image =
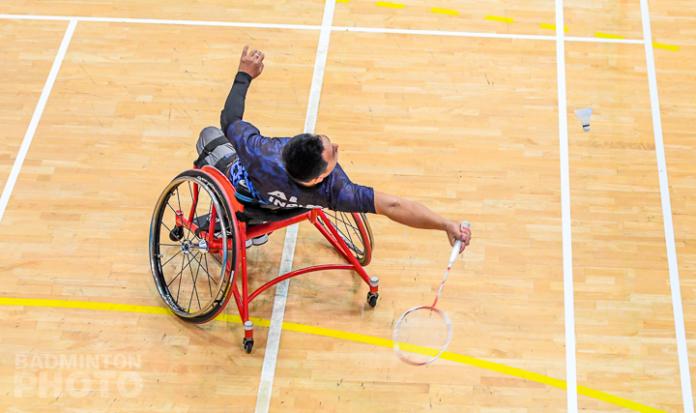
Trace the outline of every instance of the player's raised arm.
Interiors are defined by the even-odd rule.
[[[457,222],[443,218],[420,203],[397,196],[374,191],[374,198],[375,210],[377,214],[383,215],[397,222],[411,227],[425,229],[435,229],[442,230],[446,232],[451,245],[458,239],[462,241],[461,252],[469,245],[471,237],[471,230],[462,226]]]
[[[223,132],[226,133],[229,125],[235,121],[243,118],[246,94],[252,80],[259,76],[262,72],[264,67],[263,61],[265,56],[263,52],[255,49],[249,50],[249,46],[245,46],[242,52],[238,69],[234,82],[226,100],[224,107],[221,113],[220,121]]]

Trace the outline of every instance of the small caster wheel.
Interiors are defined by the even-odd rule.
[[[171,241],[176,242],[180,241],[183,237],[184,235],[184,231],[183,227],[175,227],[169,232],[169,237]]]
[[[250,354],[253,348],[254,340],[252,339],[244,338],[243,341],[243,347],[246,353]]]
[[[367,303],[371,306],[369,307],[374,307],[376,306],[379,295],[379,293],[368,292],[367,295]]]

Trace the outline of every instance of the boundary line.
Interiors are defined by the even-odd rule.
[[[27,154],[34,137],[35,133],[61,66],[70,43],[77,24],[77,19],[70,19],[65,33],[55,57],[47,79],[45,83],[29,125],[27,129],[2,193],[0,197],[0,222],[2,221],[7,206]]]
[[[274,377],[277,362],[285,309],[290,279],[280,282],[276,287],[273,308],[257,397],[255,413],[268,413],[270,407]],[[318,40],[313,75],[309,95],[304,129],[306,133],[314,133],[316,125],[327,58],[332,25],[335,7],[335,0],[326,0],[325,3],[321,29]],[[299,224],[295,224],[287,228],[283,254],[279,274],[291,271]]]
[[[558,113],[560,164],[561,203],[562,227],[563,273],[564,306],[565,342],[566,375],[567,385],[566,389],[567,409],[568,413],[578,413],[577,391],[576,348],[574,302],[573,266],[572,245],[572,225],[569,170],[569,159],[567,113],[566,73],[564,19],[564,9],[563,0],[555,0],[556,27],[556,51],[557,73]]]
[[[323,26],[313,25],[263,23],[233,22],[196,20],[180,20],[137,18],[64,16],[0,14],[0,20],[13,20],[74,21],[105,23],[148,24],[214,27],[233,27],[302,30],[312,30],[321,31]],[[464,37],[506,39],[538,40],[551,41],[557,40],[555,36],[545,35],[494,33],[457,31],[406,29],[398,29],[371,27],[330,26],[330,31],[336,31],[392,34],[403,34],[433,36]],[[566,41],[581,42],[606,43],[643,44],[644,39],[622,39],[587,37],[566,37]]]
[[[158,315],[173,315],[168,308],[157,306],[103,302],[76,301],[72,300],[0,297],[0,306],[21,307],[58,308]],[[530,371],[453,352],[445,352],[440,358],[462,364],[561,389],[565,389],[567,385],[566,381]],[[392,340],[375,336],[289,322],[283,322],[282,328],[287,331],[343,340],[351,342],[392,349],[393,345]],[[585,386],[578,386],[579,394],[611,404],[639,412],[652,413],[668,413],[662,410]],[[227,323],[241,324],[240,315],[222,314],[214,320]],[[271,324],[269,320],[260,318],[251,318],[256,326],[267,327]],[[433,349],[424,350],[425,354],[431,354]]]
[[[669,281],[671,292],[679,365],[683,408],[685,413],[693,413],[694,409],[691,380],[689,367],[687,346],[677,257],[670,196],[665,153],[657,82],[648,0],[641,0],[640,2],[649,89],[656,158],[658,171],[665,239],[668,262]]]
[[[218,21],[194,20],[170,19],[133,18],[119,17],[105,17],[73,16],[51,15],[28,15],[0,14],[0,19],[29,20],[52,20],[63,21],[74,20],[86,22],[109,23],[144,24],[165,25],[202,26],[209,27],[235,27],[258,28],[281,29],[304,30],[320,30],[322,26],[311,25],[264,23],[232,22]]]
[[[277,285],[275,289],[273,307],[270,322],[263,326],[269,328],[257,395],[255,413],[265,413],[269,412],[275,372],[277,361],[281,334],[289,286],[289,280],[285,280]],[[283,251],[279,271],[279,275],[291,271],[293,262],[298,230],[298,224],[294,224],[286,229]]]

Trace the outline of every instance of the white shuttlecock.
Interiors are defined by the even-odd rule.
[[[575,110],[576,117],[581,121],[583,129],[586,133],[590,131],[590,118],[592,113],[592,109],[590,108],[583,108]]]

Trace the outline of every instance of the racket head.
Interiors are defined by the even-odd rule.
[[[443,311],[432,306],[416,306],[405,311],[396,322],[393,332],[393,345],[395,353],[402,361],[415,366],[422,366],[430,364],[439,358],[448,347],[452,338],[452,324],[447,314]]]

